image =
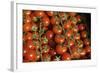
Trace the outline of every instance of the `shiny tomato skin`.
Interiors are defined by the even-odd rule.
[[[71,60],[71,57],[69,53],[63,53],[61,59],[64,60]]]
[[[27,32],[25,36],[26,40],[32,40],[32,33],[28,32],[28,34]]]
[[[26,32],[31,31],[31,26],[32,28],[31,24],[24,24],[23,27],[23,31]]]
[[[55,56],[56,55],[56,51],[54,49],[50,49],[49,53],[51,56]]]
[[[67,47],[61,45],[57,45],[56,48],[57,55],[58,54],[62,54],[66,52],[67,51]]]
[[[83,42],[85,46],[89,46],[90,44],[90,40],[87,38],[86,37],[83,41]]]
[[[29,49],[33,49],[34,51],[35,47],[34,44],[32,40],[28,41],[27,40],[26,44]]]
[[[53,16],[54,17],[51,17],[50,21],[52,25],[55,25],[60,23],[58,18],[57,18]]]
[[[50,15],[50,17],[54,15],[54,12],[52,11],[48,11],[46,12],[49,17]]]
[[[53,32],[56,34],[61,34],[62,32],[62,27],[59,25],[55,25],[53,28]]]
[[[87,52],[85,53],[91,53],[91,47],[90,46],[87,46],[83,49]]]
[[[51,30],[49,30],[46,32],[46,36],[49,40],[53,38],[54,34]]]
[[[86,38],[87,36],[87,32],[85,31],[81,31],[81,36],[82,38]]]
[[[24,23],[27,24],[32,22],[32,20],[30,16],[26,16],[24,20]]]
[[[41,17],[45,16],[45,12],[43,11],[35,11],[34,14],[36,17]]]
[[[60,35],[56,35],[54,39],[56,43],[61,44],[62,42],[63,44],[65,40],[64,36]]]
[[[42,18],[42,22],[44,27],[45,27],[49,26],[50,22],[50,21],[49,17],[46,16]]]
[[[70,30],[71,26],[72,22],[70,21],[68,21],[64,23],[64,29],[68,30],[69,28]]]
[[[86,26],[85,28],[85,24],[79,24],[78,27],[79,31],[81,31],[85,30]]]

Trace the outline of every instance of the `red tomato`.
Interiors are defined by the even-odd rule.
[[[66,22],[64,22],[64,29],[68,30],[69,28],[70,30],[72,22],[70,20]]]
[[[75,40],[80,40],[80,34],[78,33],[77,32],[74,36]]]
[[[31,31],[32,26],[30,25],[32,24],[24,24],[23,27],[23,31],[26,32]]]
[[[83,49],[85,49],[86,53],[91,53],[91,47],[89,46],[87,46]]]
[[[80,52],[79,54],[76,50],[76,52],[74,52],[71,54],[71,58],[74,59],[79,59],[80,57]]]
[[[27,16],[31,15],[32,11],[30,10],[24,10],[24,14]]]
[[[46,36],[49,40],[53,38],[54,34],[51,30],[49,30],[46,32]]]
[[[85,30],[85,24],[79,24],[78,27],[79,31],[81,31]]]
[[[49,53],[51,56],[55,56],[56,55],[56,51],[54,49],[50,49]]]
[[[66,52],[67,50],[66,46],[58,45],[57,44],[56,49],[57,54],[62,54]]]
[[[73,31],[71,30],[68,31],[64,34],[69,38],[73,35]]]
[[[64,43],[65,39],[64,36],[60,35],[56,35],[55,38],[54,38],[56,43],[60,44]]]
[[[87,32],[85,31],[81,31],[81,36],[82,38],[86,38],[87,36]]]
[[[53,16],[54,17],[51,17],[50,21],[52,25],[55,25],[60,23],[58,18]]]
[[[34,14],[36,17],[41,17],[45,16],[45,12],[43,11],[35,11]]]
[[[83,42],[85,46],[89,46],[90,44],[90,40],[87,38],[83,40]]]
[[[63,53],[61,59],[64,60],[71,60],[71,57],[69,53]]]
[[[32,20],[30,16],[26,16],[24,20],[24,24],[25,22],[27,24],[32,22]]]
[[[28,41],[27,40],[26,44],[29,49],[35,49],[35,45],[34,45],[32,40]]]
[[[49,26],[50,22],[49,18],[46,16],[42,18],[42,22],[45,27]]]
[[[50,17],[54,15],[54,12],[52,11],[48,11],[46,12],[49,17],[50,15]]]
[[[32,33],[29,32],[25,34],[26,41],[27,40],[32,40]]]
[[[56,34],[61,34],[62,32],[62,27],[59,25],[55,25],[53,28],[53,32]]]
[[[32,61],[30,62],[35,62],[36,60],[36,52],[33,50],[29,51],[28,52],[25,56],[25,57],[29,62]]]

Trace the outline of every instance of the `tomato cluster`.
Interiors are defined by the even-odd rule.
[[[91,57],[91,46],[89,34],[88,29],[87,22],[84,20],[88,19],[84,16],[81,16],[81,14],[74,12],[66,12],[42,11],[24,10],[23,11],[23,62],[33,62],[50,61],[58,61],[71,60],[75,60],[90,59]]]

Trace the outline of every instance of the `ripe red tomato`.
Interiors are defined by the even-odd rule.
[[[39,49],[40,47],[40,42],[37,40],[33,40],[33,44],[35,49]]]
[[[24,24],[23,27],[23,31],[26,32],[31,31],[31,26],[32,28],[31,24]]]
[[[50,19],[46,16],[42,18],[43,27],[44,26],[46,27],[49,26],[50,22]]]
[[[80,56],[83,57],[86,55],[86,52],[83,48],[80,52]]]
[[[49,17],[50,15],[50,17],[54,15],[54,12],[52,11],[48,11],[46,12]]]
[[[55,56],[56,55],[56,51],[54,49],[50,49],[49,53],[51,56]]]
[[[59,19],[57,18],[59,17],[53,17],[55,16],[51,17],[50,21],[52,25],[55,25],[60,23]]]
[[[61,34],[62,32],[62,27],[59,25],[55,25],[53,28],[53,32],[56,34]]]
[[[66,38],[62,35],[56,35],[55,38],[54,38],[56,43],[60,44],[64,43],[65,39]]]
[[[74,36],[75,40],[80,40],[80,34],[78,33],[77,32]]]
[[[32,33],[29,32],[25,34],[25,39],[28,40],[32,40]]]
[[[24,20],[24,23],[27,24],[32,22],[32,20],[30,16],[26,16]]]
[[[66,22],[64,22],[64,29],[68,30],[69,28],[70,30],[72,22],[70,20]]]
[[[42,17],[46,15],[44,11],[35,11],[34,14],[36,17]]]
[[[29,51],[28,52],[24,57],[30,62],[35,62],[36,60],[36,52],[33,50]]]
[[[71,60],[71,57],[69,53],[63,53],[61,59],[64,60]]]
[[[57,54],[62,54],[66,52],[67,51],[67,47],[66,46],[58,45],[57,44],[56,49]]]
[[[30,10],[26,10],[25,9],[24,14],[27,16],[31,15],[32,11]]]
[[[64,34],[69,38],[73,35],[73,31],[71,30],[68,31]]]
[[[74,45],[74,43],[75,45],[74,40],[69,40],[68,42],[70,47]]]
[[[90,40],[87,38],[83,40],[83,42],[85,46],[89,46],[90,44]]]
[[[46,32],[46,36],[49,40],[53,38],[54,34],[51,30],[49,30]]]
[[[86,53],[91,53],[91,47],[89,46],[87,46],[83,49],[85,49]]]
[[[77,52],[73,52],[71,55],[71,58],[74,59],[79,59],[80,57],[80,53],[76,51]]]
[[[35,49],[35,45],[34,45],[32,40],[26,42],[27,48],[31,49]]]
[[[79,24],[78,27],[79,31],[81,31],[85,30],[85,24]]]
[[[76,25],[72,27],[72,29],[74,33],[78,33],[78,27]]]
[[[87,36],[87,32],[85,31],[81,31],[81,36],[82,38],[86,38]]]

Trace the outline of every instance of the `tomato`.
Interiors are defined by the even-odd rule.
[[[78,22],[82,21],[81,20],[81,16],[79,15],[76,16]]]
[[[85,30],[85,24],[79,24],[78,27],[79,31],[81,31]]]
[[[87,36],[87,32],[85,31],[81,31],[81,36],[82,38],[86,38]]]
[[[62,54],[66,52],[67,51],[67,47],[66,46],[58,45],[57,44],[56,49],[57,54]]]
[[[86,52],[83,48],[80,53],[80,56],[83,57],[86,55]]]
[[[24,10],[24,14],[27,16],[31,15],[32,11],[30,10]]]
[[[75,45],[70,47],[72,53],[78,51],[78,47]]]
[[[33,22],[38,22],[39,18],[33,14],[31,16]]]
[[[31,31],[31,24],[24,24],[23,27],[23,31],[26,32]]]
[[[71,58],[74,59],[79,59],[80,57],[80,53],[76,51],[76,52],[71,53]]]
[[[29,49],[29,47],[28,49],[26,45],[23,45],[23,56],[24,56],[28,53]]]
[[[42,48],[42,53],[48,53],[50,49],[50,46],[48,45],[43,45]]]
[[[33,40],[33,44],[35,49],[39,49],[40,47],[40,42],[37,40]]]
[[[48,39],[44,34],[41,39],[43,41],[41,41],[43,45],[46,44],[48,44]]]
[[[25,34],[26,41],[27,40],[32,40],[32,33],[29,32]]]
[[[49,40],[48,44],[51,48],[55,48],[56,44],[57,43],[53,40]]]
[[[24,20],[24,23],[28,24],[26,23],[31,23],[32,21],[31,17],[30,16],[26,16]]]
[[[71,57],[69,53],[63,53],[61,59],[64,60],[71,60]]]
[[[37,32],[33,32],[32,35],[32,39],[37,40],[39,39],[39,33]]]
[[[54,49],[50,49],[49,53],[51,56],[55,56],[56,55],[56,51]]]
[[[70,20],[66,22],[64,22],[64,29],[68,30],[69,28],[70,30],[72,22]]]
[[[36,60],[36,52],[33,50],[29,51],[28,52],[25,56],[26,59],[30,62],[35,62]]]
[[[56,43],[60,44],[64,43],[65,39],[63,35],[56,35],[55,38],[54,38]]]
[[[50,21],[52,25],[55,25],[60,23],[60,19],[59,21],[58,17],[53,17],[55,16],[51,17]]]
[[[27,48],[31,49],[35,49],[35,47],[32,40],[26,42]]]
[[[87,46],[83,49],[85,49],[86,53],[91,53],[91,47],[89,46]]]
[[[78,33],[78,28],[79,27],[75,26],[73,27],[72,28],[72,29],[74,33]]]
[[[51,56],[47,53],[44,53],[42,56],[43,61],[50,61],[51,60]]]
[[[50,22],[49,18],[46,16],[42,18],[43,27],[44,25],[45,27],[49,26]]]
[[[36,17],[41,17],[45,16],[45,15],[44,11],[35,11],[34,14]]]
[[[54,15],[54,12],[52,11],[48,11],[46,12],[49,17],[50,15],[50,17]]]
[[[80,40],[80,34],[78,33],[77,32],[74,36],[75,40]]]
[[[53,28],[53,32],[56,34],[61,34],[62,32],[62,27],[59,25],[55,25]]]
[[[85,46],[89,46],[90,44],[90,40],[87,38],[83,40],[83,42]]]
[[[53,38],[54,34],[51,30],[49,30],[46,32],[46,36],[49,40]]]
[[[74,45],[74,40],[69,40],[68,42],[70,47]]]
[[[69,31],[66,31],[65,35],[67,35],[65,36],[69,38],[73,35],[73,31],[72,30],[68,30]]]
[[[38,31],[38,25],[33,22],[32,25],[32,29],[31,27],[32,31]]]

